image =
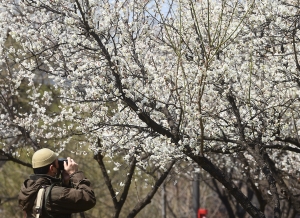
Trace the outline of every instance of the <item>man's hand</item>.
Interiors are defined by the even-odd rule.
[[[68,162],[64,161],[64,171],[62,171],[62,175],[60,176],[62,176],[63,184],[67,186],[69,185],[70,175],[78,171],[78,165],[74,160],[69,157],[67,158]]]
[[[78,171],[78,165],[74,160],[69,157],[67,157],[68,162],[64,161],[64,170],[70,175]]]

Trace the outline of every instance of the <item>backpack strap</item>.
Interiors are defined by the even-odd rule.
[[[43,187],[39,189],[37,196],[36,205],[35,210],[36,208],[36,218],[39,218],[42,212],[43,202],[44,195],[45,191],[45,186],[41,186]]]
[[[47,201],[48,203],[48,200],[51,205],[51,199],[50,194],[52,190],[53,187],[59,183],[52,183],[50,187],[48,187],[46,191],[45,196],[44,203],[46,208]],[[47,210],[48,209],[44,208],[47,215],[47,217],[54,218],[51,214],[49,214]]]

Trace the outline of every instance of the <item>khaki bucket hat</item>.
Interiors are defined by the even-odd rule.
[[[57,155],[51,150],[47,148],[43,148],[39,150],[38,150],[33,154],[32,159],[32,167],[35,168],[39,168],[45,166],[46,166],[52,163],[57,159]]]

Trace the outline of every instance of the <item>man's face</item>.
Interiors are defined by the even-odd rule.
[[[57,158],[52,166],[54,167],[50,168],[52,178],[53,177],[59,178],[58,177],[60,176],[60,172],[59,167],[58,160]]]

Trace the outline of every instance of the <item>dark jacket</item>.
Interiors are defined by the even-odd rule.
[[[44,199],[48,199],[46,203],[44,202],[41,218],[48,217],[48,214],[53,217],[58,218],[67,218],[71,217],[71,214],[85,211],[90,209],[95,206],[96,200],[93,190],[91,189],[89,180],[85,179],[83,172],[79,171],[71,175],[70,182],[71,182],[70,187],[62,187],[60,183],[60,179],[55,178],[47,175],[31,175],[29,179],[25,180],[22,186],[18,196],[19,204],[22,208],[23,211],[27,214],[27,218],[32,218],[36,216],[36,212],[35,209],[37,194],[39,190],[43,186],[47,186],[45,194]],[[47,196],[47,190],[51,190],[50,192]],[[55,186],[50,186],[53,184]]]

